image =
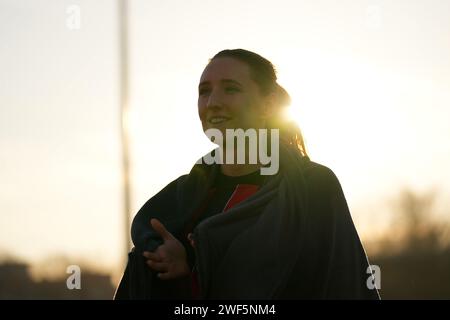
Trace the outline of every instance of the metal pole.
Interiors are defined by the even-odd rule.
[[[127,255],[131,247],[130,232],[131,197],[130,155],[129,140],[129,92],[128,69],[128,5],[127,0],[118,0],[119,30],[119,72],[120,94],[120,112],[121,134],[122,168],[123,200],[124,230],[124,261],[126,265],[128,256]]]

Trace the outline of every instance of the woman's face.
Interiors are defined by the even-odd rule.
[[[234,129],[265,128],[266,111],[269,100],[261,94],[258,86],[255,81],[251,79],[249,67],[245,63],[233,58],[224,57],[214,59],[207,65],[200,78],[198,102],[198,109],[199,115],[204,131],[211,128],[220,129],[225,138],[225,129]]]

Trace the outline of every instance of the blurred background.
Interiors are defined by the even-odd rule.
[[[275,1],[255,0],[242,1],[180,0],[153,1],[135,0],[58,1],[0,0],[0,299],[111,299],[122,274],[129,242],[125,233],[128,223],[145,202],[172,180],[189,171],[196,160],[212,147],[203,134],[197,114],[197,89],[199,78],[209,58],[222,49],[243,48],[257,52],[273,62],[278,71],[279,82],[292,96],[291,115],[302,128],[311,159],[333,169],[342,184],[354,221],[372,264],[379,265],[381,273],[381,296],[385,299],[450,299],[450,125],[450,2],[445,0],[398,0],[394,1],[358,0]],[[69,290],[66,284],[70,264],[81,268],[81,289]]]

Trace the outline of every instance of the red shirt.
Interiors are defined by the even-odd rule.
[[[198,210],[194,221],[191,225],[196,225],[203,220],[218,213],[224,213],[228,210],[257,192],[264,181],[265,176],[260,175],[260,171],[258,170],[247,175],[235,177],[227,176],[220,173],[219,174],[214,185],[210,190],[205,200]],[[197,300],[200,296],[200,288],[198,280],[198,276],[194,265],[191,276],[192,297]],[[193,253],[193,248],[188,248],[191,249],[191,257]],[[193,231],[191,230],[187,230],[186,234]]]

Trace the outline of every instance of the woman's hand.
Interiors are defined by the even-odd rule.
[[[186,255],[186,251],[182,243],[175,238],[164,226],[158,219],[151,219],[150,223],[153,229],[160,235],[164,242],[153,252],[146,251],[142,254],[147,259],[146,264],[152,269],[159,272],[158,277],[163,280],[173,279],[189,275],[190,271],[187,261]]]

